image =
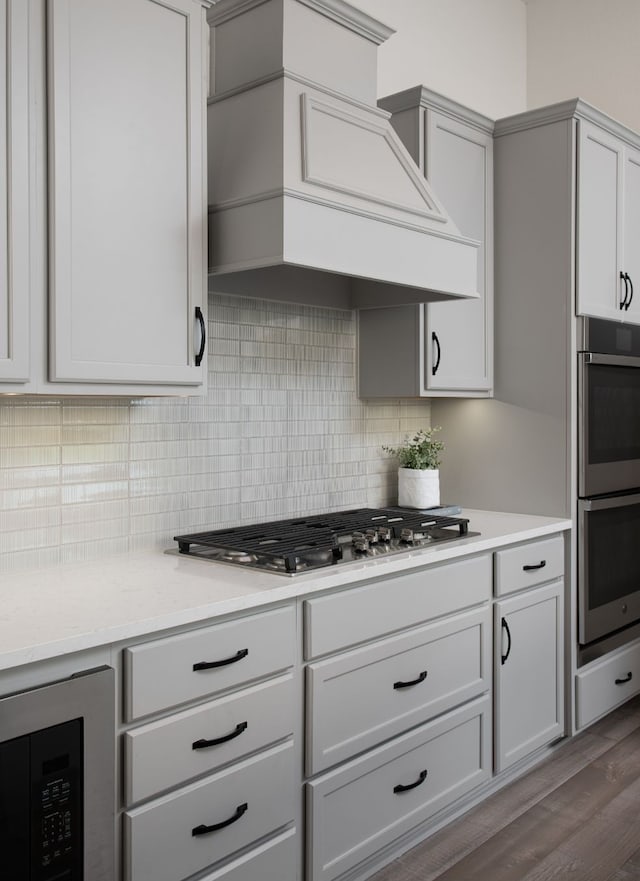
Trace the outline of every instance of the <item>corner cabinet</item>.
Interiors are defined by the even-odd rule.
[[[11,313],[10,340],[0,340],[0,391],[63,394],[161,394],[199,392],[206,377],[206,315],[205,254],[206,228],[204,112],[207,87],[207,51],[206,0],[53,0],[5,1],[5,19],[11,26],[10,83],[15,93],[4,109],[8,144],[15,140],[28,151],[12,149],[12,181],[18,189],[2,194],[9,202],[9,231],[2,230],[2,247],[12,246],[12,271],[0,295],[21,307]],[[24,272],[25,254],[31,271]]]
[[[640,238],[640,151],[607,129],[581,118],[578,122],[578,189],[577,246],[578,258],[577,313],[640,324],[640,256],[637,245]]]
[[[359,311],[359,395],[363,398],[388,397],[486,397],[491,394],[493,379],[493,121],[421,87],[383,98],[378,104],[392,113],[393,126],[462,234],[481,242],[478,254],[478,300],[365,310]]]

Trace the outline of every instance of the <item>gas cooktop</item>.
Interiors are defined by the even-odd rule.
[[[206,558],[215,561],[292,576],[326,567],[428,547],[434,544],[480,534],[468,531],[468,518],[435,515],[410,509],[394,508],[364,509],[332,513],[176,536],[180,553]]]

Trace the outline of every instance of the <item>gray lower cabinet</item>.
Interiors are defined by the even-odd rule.
[[[306,881],[328,881],[338,877],[366,878],[379,862],[381,849],[394,846],[410,830],[420,827],[491,777],[491,629],[492,556],[479,554],[304,601],[306,713]]]
[[[579,729],[585,727],[637,694],[640,690],[640,639],[590,663],[580,668],[575,676],[576,704],[576,724]]]
[[[125,648],[124,653],[124,712],[129,723],[144,717],[143,724],[128,724],[123,734],[123,853],[124,881],[179,881],[209,870],[208,881],[295,881],[299,876],[301,842],[296,830],[299,813],[299,781],[296,756],[297,680],[294,669],[295,659],[296,608],[293,604],[228,620]]]
[[[295,793],[293,747],[292,742],[286,742],[159,799],[126,812],[124,816],[125,881],[178,881],[222,860],[251,843],[284,826],[293,819]]]
[[[487,695],[422,726],[307,784],[308,881],[330,881],[361,863],[404,833],[429,819],[491,776],[491,700]]]
[[[495,554],[496,592],[500,595],[516,591],[510,596],[499,600],[494,604],[495,666],[494,696],[495,706],[494,759],[496,773],[502,771],[529,755],[535,750],[564,735],[564,581],[560,578],[547,582],[562,572],[563,542],[559,536],[550,540],[528,543]],[[522,579],[529,579],[529,585],[523,589]]]
[[[316,773],[486,691],[490,689],[491,619],[489,607],[485,606],[351,652],[342,653],[338,657],[308,665],[306,670],[307,700],[307,772]]]
[[[493,777],[564,734],[564,541],[553,535],[312,594],[266,610],[233,617],[123,648],[122,811],[123,881],[304,881],[361,881],[501,782]],[[617,669],[585,668],[578,704],[583,716],[605,711],[596,700],[602,676],[631,677],[617,688],[622,696],[635,686],[637,654],[620,657]],[[302,645],[298,645],[300,612],[302,616]]]

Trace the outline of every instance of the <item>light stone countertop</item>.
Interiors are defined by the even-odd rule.
[[[153,551],[113,557],[104,560],[0,575],[0,670],[44,660],[222,616],[386,576],[396,575],[420,566],[433,564],[570,529],[571,520],[527,515],[466,510],[461,515],[469,518],[469,530],[482,533],[436,545],[432,548],[345,564],[291,577],[184,556],[177,553],[175,542],[167,552]]]

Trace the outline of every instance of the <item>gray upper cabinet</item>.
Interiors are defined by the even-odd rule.
[[[29,23],[28,8],[24,0],[0,0],[0,58],[11,60],[11,65],[0,64],[0,165],[3,171],[0,175],[0,312],[0,377],[25,385],[29,379],[29,337],[28,328],[30,293],[29,258],[29,113],[28,92],[29,72],[28,67]]]
[[[31,314],[12,312],[11,352],[30,353],[27,369],[13,367],[11,358],[0,365],[0,391],[29,391],[71,394],[133,394],[201,391],[207,360],[199,357],[205,326],[205,277],[206,213],[203,122],[208,64],[204,3],[184,0],[169,3],[147,0],[39,0],[30,0],[16,17],[29,16],[28,99],[30,136],[28,161],[29,212],[27,233],[24,216],[8,215],[20,251],[12,257],[18,269],[25,250],[31,253],[31,277],[11,276],[16,304],[31,284]],[[17,70],[17,121],[11,120],[10,134],[21,138],[25,52],[23,48],[10,56],[11,82]],[[20,187],[26,174],[19,164],[13,171]]]
[[[421,87],[381,99],[380,105],[392,113],[392,124],[462,234],[480,242],[478,261],[478,299],[452,303],[436,302],[423,305],[361,311],[359,315],[359,393],[361,397],[488,396],[492,391],[493,368],[493,121]]]
[[[581,118],[578,122],[578,184],[577,249],[578,255],[577,314],[640,323],[640,257],[637,246],[640,235],[640,151],[607,129]]]

